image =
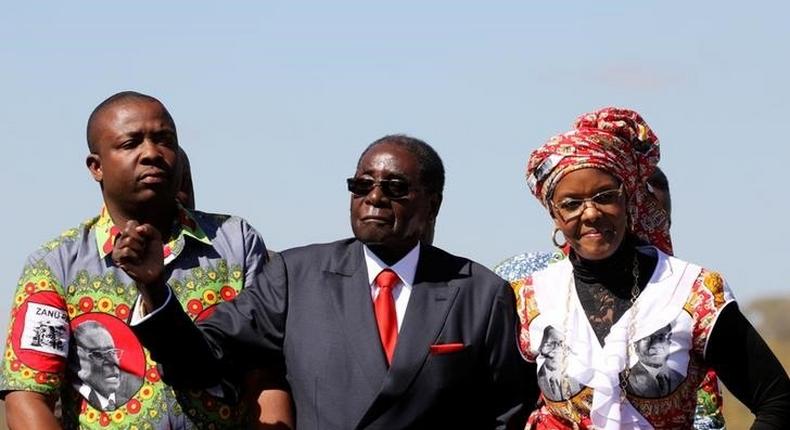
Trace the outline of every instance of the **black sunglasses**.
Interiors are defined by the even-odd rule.
[[[381,189],[382,193],[389,199],[400,199],[406,197],[410,191],[410,187],[407,181],[396,179],[388,179],[376,180],[365,178],[355,178],[347,178],[347,186],[349,191],[356,196],[366,196],[378,185]]]

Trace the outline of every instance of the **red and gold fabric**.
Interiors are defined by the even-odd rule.
[[[554,262],[546,269],[528,278],[512,283],[517,294],[517,304],[521,325],[518,342],[523,357],[538,365],[538,382],[542,392],[538,409],[531,414],[527,429],[618,428],[651,428],[660,429],[693,428],[707,429],[704,419],[698,419],[699,388],[709,376],[704,360],[706,345],[717,316],[734,299],[724,279],[718,274],[656,251],[659,256],[656,272],[633,307],[614,325],[602,347],[589,324],[579,303],[574,299],[572,268],[567,259]],[[656,382],[659,376],[642,371],[651,357],[641,355],[653,339],[662,339],[666,353],[661,367],[669,387],[661,388]],[[629,368],[624,399],[620,395],[620,378],[624,377],[626,362]],[[712,388],[706,397],[711,406],[717,402]],[[634,322],[630,329],[626,324],[632,317]],[[567,355],[562,355],[563,348],[567,348]],[[559,383],[551,382],[552,378],[559,379]]]
[[[598,168],[610,173],[623,183],[628,197],[628,209],[632,232],[642,239],[671,255],[672,249],[666,212],[659,207],[655,198],[648,198],[647,180],[653,172],[660,156],[658,138],[638,113],[627,109],[608,107],[580,116],[574,124],[573,130],[553,137],[541,147],[532,152],[527,165],[527,183],[533,193],[545,207],[549,209],[549,201],[557,184],[567,173],[584,168]]]

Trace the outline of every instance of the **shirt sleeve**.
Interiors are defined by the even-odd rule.
[[[776,357],[754,328],[739,310],[738,305],[734,303],[723,309],[711,334],[706,356],[706,361],[716,372],[725,386],[756,416],[752,430],[786,429],[790,419],[790,381],[787,374]]]
[[[131,327],[140,341],[149,351],[152,358],[162,366],[162,377],[166,383],[182,388],[204,388],[222,384],[227,388],[226,396],[235,396],[236,378],[253,363],[259,366],[281,370],[287,298],[287,281],[286,270],[282,257],[276,254],[265,270],[259,271],[254,282],[233,300],[218,305],[212,316],[202,321],[197,327],[175,300],[171,300],[154,315]],[[214,370],[206,373],[205,368]]]
[[[166,307],[172,298],[173,294],[171,289],[167,287],[167,296],[162,305],[159,307],[146,313],[143,310],[142,296],[138,295],[133,307],[129,321],[129,326],[135,326],[152,317]]]
[[[721,312],[727,305],[735,300],[733,295],[727,283],[719,273],[702,269],[692,287],[692,291],[685,306],[686,311],[692,316],[694,322],[692,330],[693,338],[693,350],[699,357],[704,357],[712,329],[716,324]]]
[[[263,239],[259,233],[252,226],[242,219],[241,224],[244,245],[245,257],[245,276],[244,288],[247,288],[257,282],[257,277],[263,267],[270,259]]]
[[[49,394],[57,392],[64,378],[69,350],[70,328],[70,315],[75,313],[75,309],[70,309],[66,302],[61,284],[46,261],[30,258],[20,277],[14,296],[0,378],[0,395],[4,396],[8,391],[31,391]]]

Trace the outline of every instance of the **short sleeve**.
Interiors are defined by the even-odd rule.
[[[706,349],[710,334],[722,310],[728,304],[735,300],[730,288],[722,276],[716,272],[702,269],[692,287],[692,291],[684,308],[693,318],[693,351],[703,357]]]
[[[257,279],[257,275],[261,270],[264,264],[268,263],[269,257],[263,239],[259,233],[242,218],[241,223],[244,245],[245,258],[244,288],[250,287]]]
[[[509,283],[515,292],[517,311],[519,319],[518,342],[519,351],[524,359],[530,362],[535,362],[536,356],[532,353],[530,345],[529,327],[530,323],[539,313],[534,296],[534,291],[531,277],[528,277]]]
[[[65,372],[69,350],[70,328],[70,311],[66,303],[61,285],[54,275],[52,270],[43,260],[33,261],[29,260],[21,275],[14,295],[11,315],[0,376],[0,391],[4,392],[21,390],[38,392],[48,394],[58,391]]]

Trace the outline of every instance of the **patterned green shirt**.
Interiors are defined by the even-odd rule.
[[[62,420],[65,428],[101,429],[207,429],[240,428],[247,420],[246,407],[228,404],[206,391],[177,390],[163,383],[156,365],[128,327],[129,314],[138,294],[131,277],[113,264],[110,256],[118,230],[103,207],[100,215],[64,233],[28,258],[16,289],[0,379],[0,389],[4,392],[18,390],[33,391],[61,397],[62,401]],[[238,217],[180,210],[171,237],[163,248],[169,285],[189,315],[196,320],[207,317],[218,303],[233,299],[260,271],[267,258],[263,240],[251,226]]]

